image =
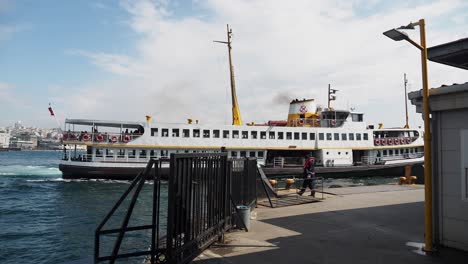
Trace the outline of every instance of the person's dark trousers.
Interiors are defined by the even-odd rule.
[[[315,189],[314,191],[315,185],[315,177],[311,177],[313,178],[306,178],[304,179],[302,187],[299,193],[301,196],[304,192],[308,186],[311,191],[311,196],[315,196]]]

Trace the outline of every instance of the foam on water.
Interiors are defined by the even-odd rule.
[[[35,179],[25,180],[28,182],[60,182],[71,183],[76,182],[74,183],[87,182],[93,182],[106,183],[129,184],[132,182],[130,181],[118,180],[90,179],[64,179],[60,177],[61,178],[51,178],[39,179]],[[145,182],[151,184],[153,183],[151,182]]]
[[[4,166],[0,166],[0,176],[56,176],[60,176],[61,174],[60,170],[56,167],[43,166],[21,165],[8,165]]]

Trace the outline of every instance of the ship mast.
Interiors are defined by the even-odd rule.
[[[407,99],[408,101],[407,96],[407,83],[408,81],[406,77],[406,73],[404,73],[404,81],[405,97],[404,95],[405,101],[405,108],[406,118],[406,122],[404,128],[409,128],[408,119],[408,114]]]
[[[231,43],[232,29],[229,28],[229,25],[227,25],[227,42],[225,41],[213,41],[219,43],[227,44],[228,50],[229,59],[230,73],[231,94],[232,100],[232,125],[242,125],[242,121],[239,107],[237,99],[235,87],[234,70],[232,63],[231,48],[232,50]]]

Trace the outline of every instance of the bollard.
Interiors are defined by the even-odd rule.
[[[406,181],[406,177],[400,177],[399,180],[398,184],[401,185],[405,183]]]
[[[415,176],[410,176],[408,180],[408,184],[410,184],[414,185],[416,183],[417,179],[417,177]]]
[[[289,190],[294,182],[295,182],[294,179],[289,179],[291,178],[287,179],[286,178],[285,184],[286,182],[285,189],[288,190]]]

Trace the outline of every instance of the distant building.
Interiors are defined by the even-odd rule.
[[[14,128],[17,129],[23,129],[24,127],[22,123],[22,121],[17,121],[16,123],[15,121]]]
[[[10,133],[5,130],[0,130],[0,148],[7,148],[9,147],[10,139]]]
[[[433,215],[433,237],[436,244],[460,249],[468,251],[468,128],[468,83],[456,84],[430,89],[429,106],[431,115],[432,147]],[[428,50],[428,56],[430,60],[440,63],[468,70],[468,38],[457,41],[433,47]],[[408,96],[418,113],[422,113],[422,95],[421,91],[411,92]]]
[[[25,149],[36,149],[38,144],[38,139],[36,135],[28,132],[20,132],[22,133],[17,133],[10,143],[10,147]]]

